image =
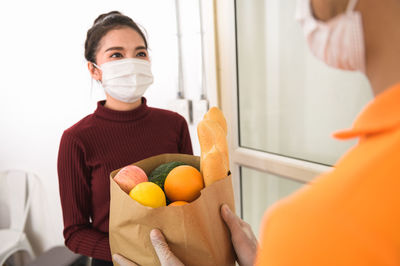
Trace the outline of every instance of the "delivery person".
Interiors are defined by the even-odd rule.
[[[338,161],[333,170],[318,177],[309,185],[279,202],[267,211],[264,218],[257,253],[256,248],[257,243],[247,224],[241,220],[224,205],[220,211],[231,232],[233,245],[240,265],[296,266],[316,265],[320,266],[359,265],[381,266],[386,265],[400,265],[400,0],[299,0],[296,16],[303,28],[308,43],[313,54],[331,66],[339,69],[365,72],[370,81],[375,97],[364,109],[354,123],[352,128],[334,134],[339,139],[358,138],[359,142]],[[179,265],[179,261],[170,251],[160,231],[154,229],[150,235],[162,265]],[[116,256],[115,260],[125,260],[119,256]],[[124,262],[120,265],[135,265]]]

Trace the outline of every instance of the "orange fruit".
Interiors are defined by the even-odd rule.
[[[196,199],[200,194],[201,189],[204,188],[204,184],[203,179],[201,174],[195,167],[187,165],[182,165],[177,167],[170,171],[165,180],[164,186],[164,190],[168,199],[173,202],[176,201],[183,201],[190,202]]]
[[[184,201],[176,201],[171,203],[167,206],[182,206],[183,205],[188,204],[188,202]]]

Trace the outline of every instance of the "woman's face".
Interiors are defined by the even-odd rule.
[[[96,64],[100,66],[105,63],[110,61],[123,59],[126,58],[135,58],[150,61],[148,54],[148,52],[143,39],[136,31],[129,27],[124,27],[112,30],[111,30],[101,39],[99,45],[96,56]],[[88,63],[89,70],[92,76],[96,80],[101,80],[101,71],[94,67],[92,63]]]

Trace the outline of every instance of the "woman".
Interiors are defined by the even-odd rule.
[[[88,31],[85,46],[85,56],[91,76],[102,84],[107,100],[98,102],[96,110],[63,132],[59,150],[58,163],[59,188],[63,213],[65,243],[68,248],[77,253],[94,258],[91,265],[112,265],[108,233],[109,220],[110,188],[109,175],[111,171],[148,157],[164,153],[179,153],[192,154],[192,147],[187,124],[183,117],[176,113],[147,106],[146,99],[142,96],[153,80],[148,53],[148,45],[144,34],[133,20],[117,11],[113,11],[99,16]]]

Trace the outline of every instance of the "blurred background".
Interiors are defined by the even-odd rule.
[[[144,28],[147,34],[155,82],[145,94],[150,106],[174,110],[184,115],[189,124],[195,155],[201,155],[195,128],[204,111],[204,106],[219,106],[227,117],[229,145],[237,211],[252,227],[257,235],[263,214],[267,207],[304,185],[318,174],[329,169],[354,142],[340,142],[330,137],[334,131],[349,127],[362,108],[372,97],[368,82],[363,75],[331,69],[315,59],[309,52],[298,24],[294,19],[296,0],[145,0],[83,1],[17,0],[0,2],[0,27],[1,31],[0,90],[1,94],[0,115],[0,170],[21,169],[36,173],[39,183],[33,198],[25,230],[36,257],[56,246],[63,245],[62,222],[56,165],[59,141],[64,130],[95,110],[97,102],[105,97],[102,88],[90,77],[84,57],[84,43],[87,31],[100,13],[117,10],[129,16]],[[0,228],[7,227],[10,219],[0,213]],[[7,203],[1,203],[0,210],[5,212]],[[7,197],[0,196],[1,201],[7,202]],[[183,99],[177,102],[179,92]]]

